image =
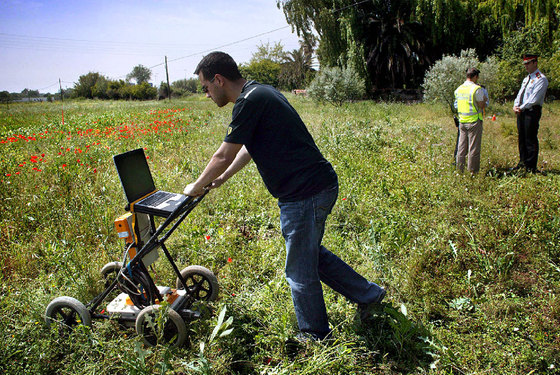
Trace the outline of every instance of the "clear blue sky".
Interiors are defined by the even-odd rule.
[[[141,64],[152,69],[152,82],[159,86],[160,82],[165,80],[164,56],[168,57],[169,77],[171,82],[180,79],[193,77],[192,73],[202,56],[212,50],[218,49],[228,53],[239,63],[248,62],[259,44],[281,42],[286,50],[298,49],[298,39],[286,22],[282,11],[276,7],[276,0],[82,0],[0,0],[0,91],[19,92],[25,88],[53,93],[58,91],[58,80],[61,79],[63,88],[73,86],[80,76],[89,72],[98,72],[112,79],[124,79],[134,66]]]

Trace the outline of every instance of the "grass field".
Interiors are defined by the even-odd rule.
[[[180,267],[197,263],[214,271],[221,287],[219,299],[210,305],[215,315],[190,323],[190,346],[175,349],[165,346],[146,348],[133,329],[122,328],[114,321],[95,321],[91,329],[78,329],[65,336],[43,324],[45,308],[54,297],[71,296],[85,303],[102,290],[99,271],[106,263],[122,259],[123,245],[113,228],[114,219],[124,213],[125,199],[111,159],[114,154],[144,146],[157,187],[179,192],[196,178],[224,137],[232,106],[221,109],[199,95],[171,102],[65,102],[63,123],[60,103],[35,103],[0,107],[0,290],[0,368],[3,374],[384,374],[417,373],[450,374],[541,374],[560,373],[560,103],[545,104],[541,121],[539,166],[546,174],[512,175],[506,171],[517,163],[516,126],[510,103],[491,107],[487,115],[496,114],[496,121],[485,120],[480,174],[458,174],[451,165],[455,138],[453,122],[443,105],[356,102],[340,108],[318,105],[305,98],[288,96],[305,121],[324,155],[334,166],[340,178],[340,197],[327,224],[324,244],[368,278],[387,288],[386,305],[370,326],[361,325],[355,316],[356,307],[325,287],[325,296],[335,341],[326,345],[312,343],[293,355],[283,344],[298,331],[288,288],[283,276],[284,247],[275,200],[268,194],[252,164],[219,189],[212,191],[187,218],[167,244]],[[234,328],[231,334],[209,340],[223,307]],[[157,284],[173,286],[175,278],[164,258],[154,266]]]

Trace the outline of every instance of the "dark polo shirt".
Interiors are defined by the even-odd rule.
[[[304,199],[335,185],[337,181],[337,176],[331,165],[322,155],[305,125],[295,110],[284,96],[277,90],[270,86],[261,84],[254,81],[248,81],[243,88],[233,107],[232,119],[225,138],[225,142],[245,145],[257,167],[269,192],[281,201],[294,201]]]

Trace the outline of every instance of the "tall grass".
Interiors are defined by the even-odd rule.
[[[328,223],[324,243],[361,273],[388,289],[387,302],[369,327],[361,325],[355,316],[355,307],[325,287],[325,297],[336,341],[328,345],[308,345],[294,355],[283,345],[297,330],[289,290],[283,276],[284,250],[276,203],[268,194],[253,164],[206,197],[169,241],[169,248],[180,266],[200,263],[218,276],[222,295],[211,307],[218,312],[226,305],[228,317],[233,317],[232,334],[208,341],[218,317],[191,322],[191,345],[176,350],[166,347],[144,348],[134,332],[111,321],[95,322],[92,329],[79,329],[64,337],[43,325],[45,306],[55,297],[67,295],[86,303],[102,289],[99,271],[104,264],[120,259],[124,246],[113,231],[113,220],[123,213],[125,200],[111,158],[114,154],[144,146],[157,187],[177,192],[196,178],[222,140],[232,107],[220,109],[198,96],[175,102],[104,102],[90,101],[65,103],[63,126],[60,103],[17,104],[0,110],[0,250],[1,261],[0,326],[0,367],[6,373],[108,374],[151,373],[215,373],[311,374],[382,373],[554,373],[560,366],[560,288],[559,103],[545,104],[540,132],[541,149],[539,167],[547,174],[512,175],[506,170],[517,163],[515,119],[508,105],[492,107],[497,121],[485,120],[480,174],[458,174],[451,165],[456,130],[445,108],[436,105],[359,102],[340,107],[318,106],[304,98],[289,96],[324,153],[338,172],[342,191]],[[175,285],[171,270],[163,259],[154,267],[158,285]],[[208,342],[201,354],[199,342]]]

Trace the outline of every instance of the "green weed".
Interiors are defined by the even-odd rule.
[[[114,154],[140,147],[145,148],[157,187],[178,192],[196,178],[222,140],[231,114],[231,107],[219,109],[199,95],[175,102],[65,102],[63,125],[60,103],[13,104],[0,110],[0,336],[0,368],[7,374],[181,374],[200,373],[227,374],[400,374],[409,373],[460,374],[464,373],[535,374],[555,373],[560,367],[560,252],[559,137],[558,103],[545,104],[541,121],[542,145],[539,166],[546,174],[512,175],[507,170],[518,162],[515,117],[509,104],[495,105],[496,121],[485,119],[480,173],[474,177],[457,173],[451,164],[456,131],[447,109],[439,105],[360,102],[339,106],[318,106],[309,99],[287,95],[308,126],[324,156],[333,163],[340,180],[340,197],[327,224],[324,244],[363,275],[388,289],[385,305],[368,327],[358,324],[353,304],[325,287],[324,293],[335,341],[329,345],[311,345],[292,359],[283,344],[298,331],[289,290],[283,274],[285,256],[276,203],[268,194],[253,164],[222,187],[210,193],[169,240],[168,247],[180,267],[197,263],[214,271],[222,288],[219,302],[205,307],[206,313],[219,306],[224,315],[192,321],[189,325],[190,342],[206,344],[172,348],[163,344],[147,349],[133,331],[114,322],[95,320],[91,329],[78,329],[65,337],[43,325],[45,308],[52,299],[67,294],[87,304],[103,287],[99,271],[106,263],[120,260],[124,246],[113,230],[113,220],[123,213],[125,199],[111,159]],[[164,259],[155,263],[153,272],[157,285],[173,286],[176,278]]]

